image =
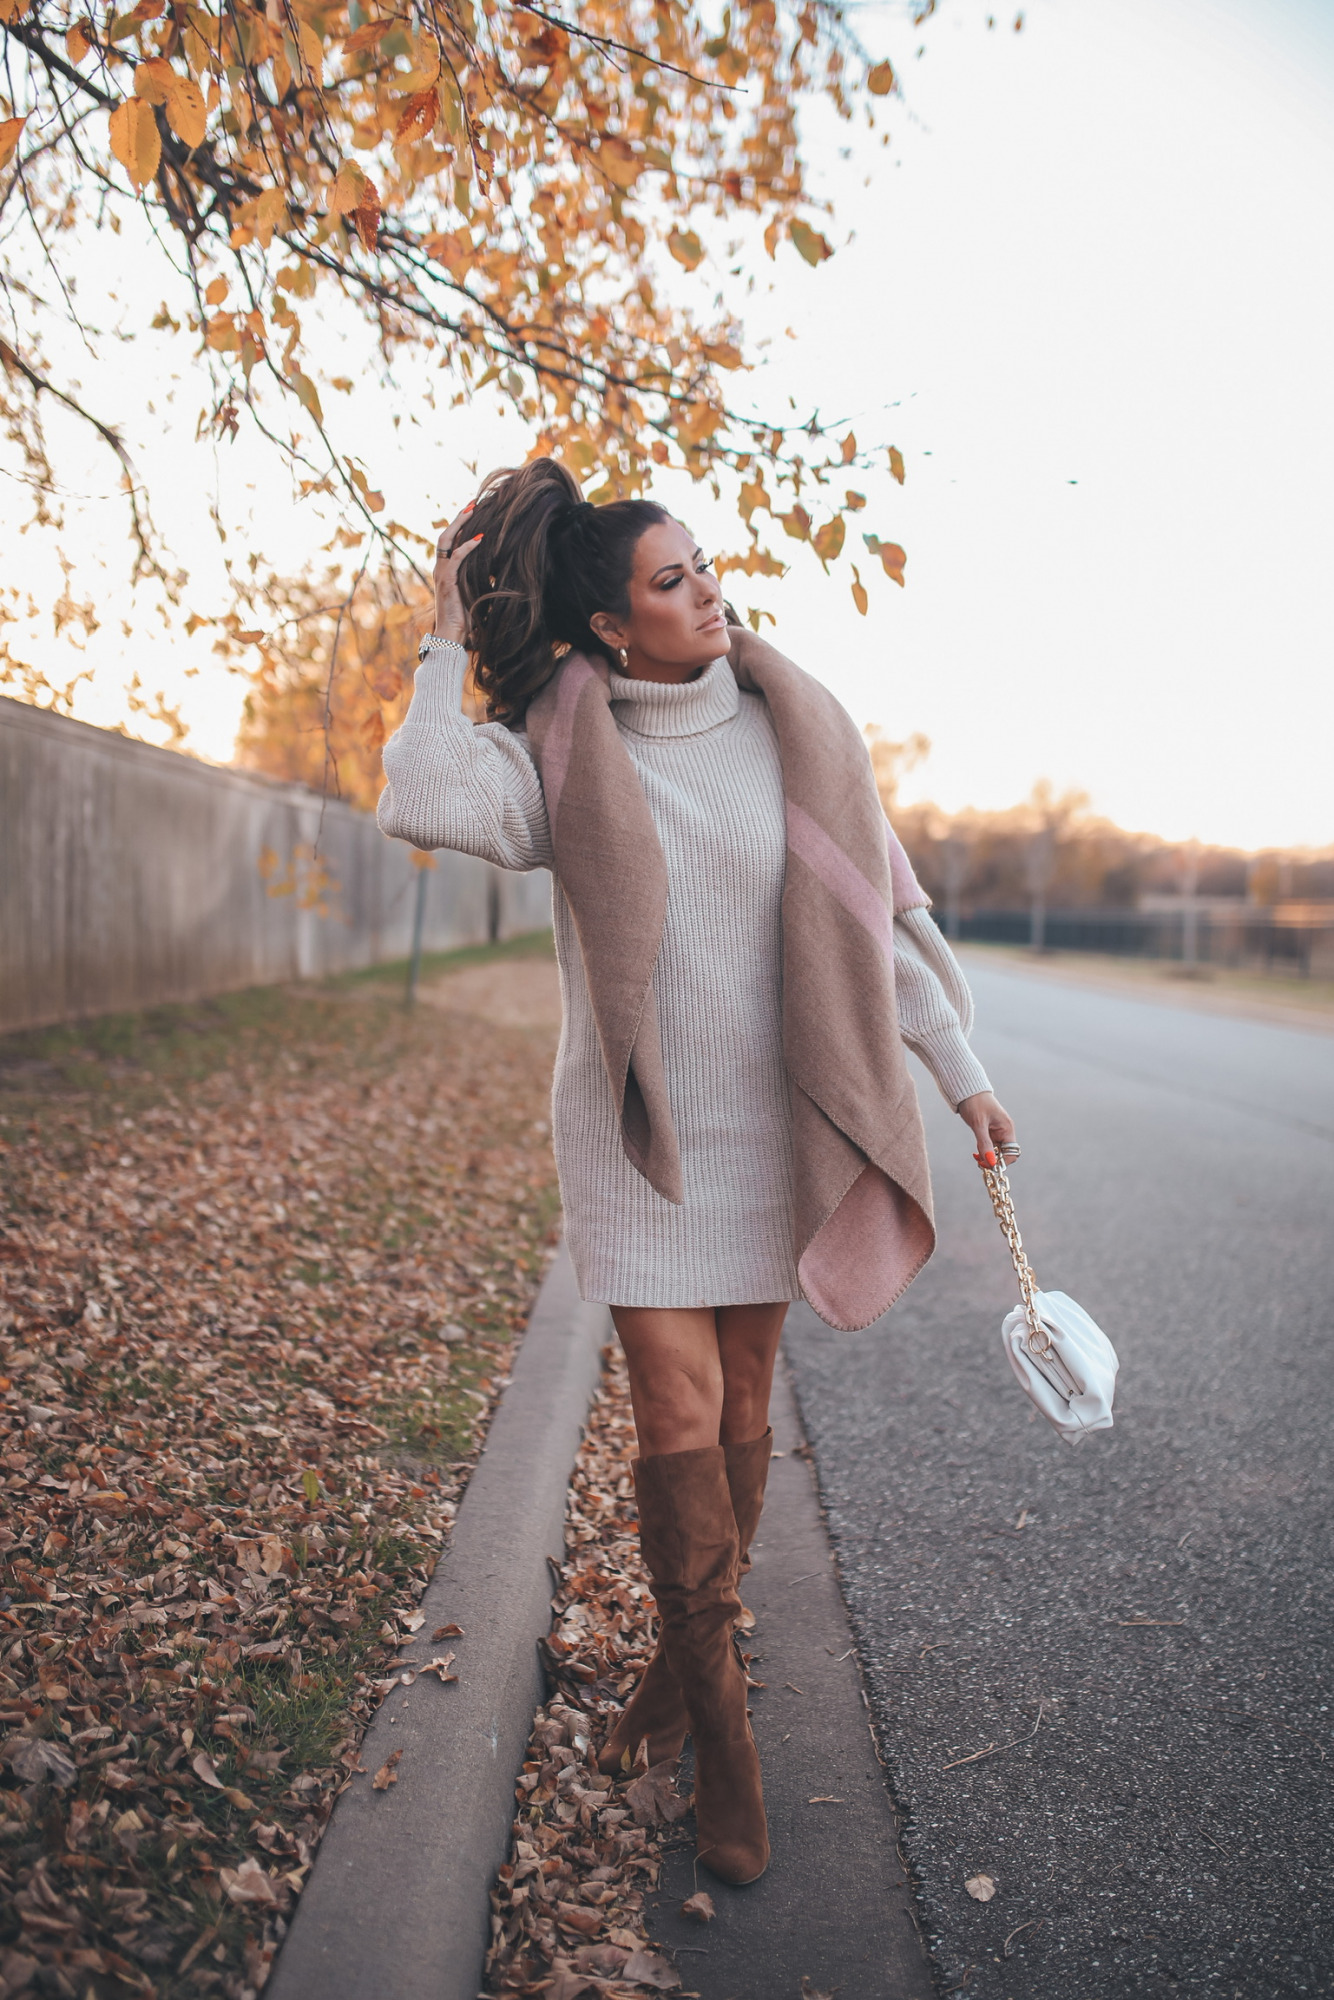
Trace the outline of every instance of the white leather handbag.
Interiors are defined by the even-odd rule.
[[[1111,1428],[1118,1358],[1111,1342],[1082,1307],[1062,1292],[1039,1291],[1019,1234],[1008,1176],[1004,1164],[981,1169],[1019,1280],[1022,1302],[1007,1315],[1002,1325],[1002,1345],[1021,1387],[1038,1411],[1073,1445],[1094,1431]]]

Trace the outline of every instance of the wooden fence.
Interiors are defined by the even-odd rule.
[[[384,838],[371,816],[298,786],[198,761],[0,697],[0,1032],[367,966],[408,955],[417,875],[410,848]],[[426,950],[446,949],[540,929],[551,921],[549,876],[509,874],[471,857],[442,852],[429,872],[423,941]]]

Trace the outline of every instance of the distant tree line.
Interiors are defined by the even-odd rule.
[[[1091,812],[1084,793],[1057,795],[1049,785],[1039,784],[1027,800],[1003,811],[968,810],[949,815],[933,804],[901,805],[897,799],[902,780],[929,753],[929,742],[919,735],[896,743],[876,729],[867,735],[881,794],[917,873],[939,911],[1030,910],[1036,902],[1052,910],[1133,910],[1144,895],[1192,895],[1202,898],[1244,897],[1261,906],[1334,898],[1334,846],[1319,850],[1252,852],[1201,842],[1173,842],[1154,834],[1129,831]]]

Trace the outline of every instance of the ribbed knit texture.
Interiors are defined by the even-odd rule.
[[[620,1139],[570,912],[557,885],[553,922],[565,1005],[553,1088],[553,1130],[569,1246],[583,1297],[613,1304],[667,1307],[774,1301],[799,1297],[791,1240],[791,1115],[781,1039],[781,905],[786,851],[783,787],[776,740],[762,697],[741,693],[724,659],[678,687],[611,676],[612,710],[648,799],[667,864],[669,905],[654,981],[667,1083],[685,1178],[685,1203],[665,1201],[628,1163]],[[519,870],[551,865],[551,844],[541,787],[523,736],[500,725],[472,726],[462,714],[463,649],[436,645],[420,668],[409,714],[383,753],[388,784],[378,807],[382,830],[424,848],[449,846]],[[897,991],[903,1040],[926,1062],[951,1104],[989,1085],[965,1038],[972,1003],[956,963],[925,910],[895,920]]]

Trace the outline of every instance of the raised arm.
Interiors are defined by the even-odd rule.
[[[506,868],[525,871],[551,865],[550,831],[541,786],[524,738],[500,724],[473,725],[462,712],[462,692],[468,657],[462,644],[434,638],[425,642],[408,714],[383,751],[386,785],[376,811],[382,831],[424,849],[448,848],[473,854]]]

